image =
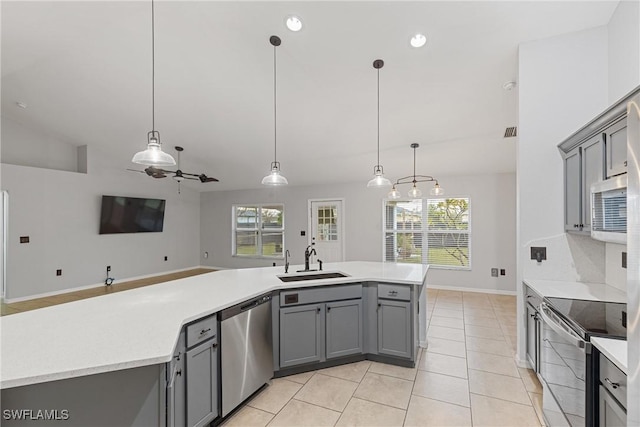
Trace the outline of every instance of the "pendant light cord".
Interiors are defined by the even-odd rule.
[[[152,61],[152,132],[155,132],[155,41],[154,12],[154,2],[155,1],[151,0],[152,18]]]
[[[415,173],[416,167],[416,148],[418,147],[413,147],[414,152],[413,155],[413,180],[414,186],[417,181],[416,180],[416,171]]]
[[[377,72],[377,164],[379,168],[380,162],[380,143],[379,145],[380,137],[380,83],[379,85],[380,77],[380,70],[378,67]]]
[[[276,58],[276,46],[274,46],[274,103],[274,162],[277,162],[277,107],[276,98],[277,90],[276,92],[277,84],[277,80],[276,75],[277,77]]]

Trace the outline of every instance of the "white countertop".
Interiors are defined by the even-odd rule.
[[[627,341],[625,340],[612,339],[600,337],[591,337],[591,343],[596,347],[611,361],[621,370],[627,375]]]
[[[340,263],[325,263],[324,272],[340,271],[351,277],[283,283],[276,276],[284,273],[283,267],[224,270],[155,285],[6,316],[0,318],[0,389],[8,388],[168,362],[171,358],[182,325],[273,290],[369,281],[420,285],[424,283],[428,267],[423,265],[370,262],[345,262]],[[291,266],[289,275],[295,275],[300,266]]]
[[[627,297],[626,293],[614,287],[601,283],[588,283],[578,282],[523,279],[524,283],[541,296],[544,297],[552,297],[591,300],[618,302],[627,302]]]

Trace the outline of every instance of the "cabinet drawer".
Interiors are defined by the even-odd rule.
[[[378,284],[378,298],[409,301],[410,299],[410,287],[401,285],[382,284]]]
[[[609,360],[602,353],[600,356],[600,383],[624,406],[625,410],[627,406],[627,376]]]
[[[217,333],[217,315],[213,315],[197,321],[191,324],[186,327],[187,335],[187,347],[191,347],[199,343],[216,337]]]
[[[362,297],[362,284],[352,284],[304,289],[298,289],[290,291],[282,291],[280,294],[280,307],[304,304],[310,304],[330,301],[334,301],[350,299],[357,299]]]

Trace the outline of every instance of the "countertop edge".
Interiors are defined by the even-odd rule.
[[[621,340],[599,337],[593,337],[591,340],[592,344],[608,359],[622,371],[627,375],[627,365],[626,361],[627,357],[627,346],[628,344],[626,340]]]

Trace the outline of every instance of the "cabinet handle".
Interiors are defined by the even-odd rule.
[[[320,313],[321,312],[321,308],[319,306],[317,309],[317,313]]]
[[[534,313],[535,314],[530,314],[530,317],[535,319],[536,318],[536,314]]]
[[[330,311],[331,309],[331,307],[329,306],[327,306],[327,311]]]
[[[200,333],[200,337],[201,336],[209,332],[210,330],[211,332],[211,328],[206,328],[208,329],[202,329]]]
[[[378,303],[378,307],[380,308],[381,307],[381,303]]]
[[[627,167],[627,161],[624,161],[624,166]]]
[[[212,346],[213,348],[217,348],[218,346],[218,344],[217,343],[213,343]]]
[[[177,376],[181,376],[182,374],[182,373],[181,369],[177,371],[176,374]]]
[[[177,352],[179,353],[175,356],[173,357],[178,361],[180,361],[181,353],[182,352]]]
[[[620,386],[620,384],[616,382],[612,382],[609,378],[605,378],[605,382],[609,384],[613,389],[618,389]]]

